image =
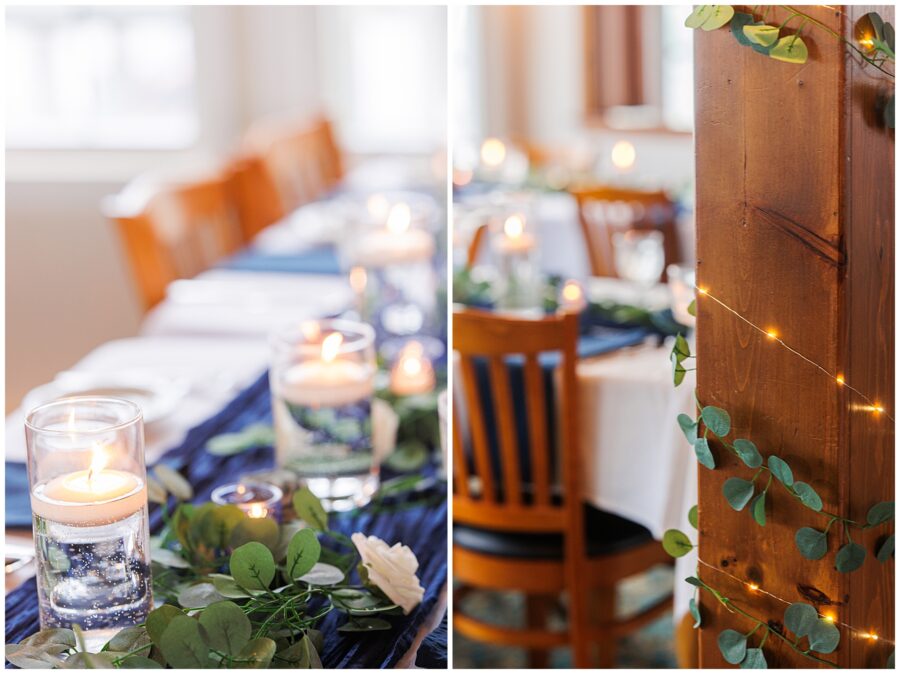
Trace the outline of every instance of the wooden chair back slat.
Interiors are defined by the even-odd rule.
[[[486,423],[473,360],[471,356],[462,355],[460,361],[460,369],[463,385],[464,396],[467,402],[466,412],[470,421],[472,446],[474,458],[476,476],[480,482],[480,491],[483,501],[490,502],[496,501],[496,493],[488,440]]]
[[[675,215],[674,204],[664,191],[649,191],[607,186],[576,187],[569,190],[578,205],[579,222],[588,252],[593,276],[617,277],[613,252],[613,234],[632,230],[643,231],[657,230],[663,234],[666,265],[682,261]]]
[[[463,498],[468,499],[470,496],[469,483],[469,474],[467,461],[464,448],[464,442],[462,436],[462,429],[458,419],[458,412],[454,404],[453,419],[453,469],[454,473],[453,488],[453,492]]]
[[[519,452],[512,398],[509,382],[509,373],[503,358],[499,356],[492,356],[489,360],[489,367],[494,413],[497,426],[503,481],[504,502],[515,506],[522,504],[522,477],[519,464]]]
[[[115,196],[103,201],[103,211],[117,226],[138,286],[144,308],[149,309],[165,297],[167,285],[180,278],[190,278],[211,267],[221,258],[237,251],[243,242],[229,197],[224,176],[216,176],[204,180],[174,185],[134,183]],[[144,196],[136,202],[132,195],[138,191]]]
[[[571,406],[575,399],[575,364],[578,329],[578,317],[570,314],[535,320],[500,317],[487,312],[467,310],[454,313],[454,348],[459,357],[463,399],[469,429],[457,429],[457,438],[464,439],[464,430],[470,430],[473,471],[482,484],[490,487],[479,499],[471,491],[466,497],[458,487],[454,503],[454,518],[461,523],[510,531],[581,531],[570,528],[568,511],[581,510],[581,502],[568,483],[563,484],[560,498],[554,499],[546,416],[547,412],[543,369],[538,358],[540,354],[555,352],[560,355],[559,382],[560,396]],[[528,437],[527,453],[520,441],[515,409],[510,380],[511,357],[524,358],[525,409]],[[566,433],[556,447],[563,467],[577,464],[575,436]],[[485,410],[489,401],[496,430],[498,471],[495,477]],[[489,394],[479,390],[475,363],[483,364],[490,381]],[[530,484],[525,484],[521,462],[526,455],[530,465]],[[562,474],[570,480],[575,480],[577,471],[573,467]],[[495,480],[502,480],[502,493],[494,484]],[[458,451],[466,462],[465,451],[461,446]],[[490,395],[490,401],[482,400],[481,395]]]
[[[544,390],[544,376],[535,354],[527,354],[525,362],[524,377],[528,419],[531,468],[531,479],[534,496],[534,504],[549,506],[551,502],[551,488],[553,476],[549,463],[550,446],[548,442],[546,415],[547,411]]]

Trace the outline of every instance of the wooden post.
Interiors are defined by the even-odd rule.
[[[894,499],[894,379],[894,132],[884,128],[876,110],[878,97],[893,90],[893,81],[866,63],[825,30],[807,25],[802,36],[809,48],[809,60],[804,66],[779,62],[738,44],[728,28],[709,32],[695,31],[698,283],[758,326],[774,329],[785,342],[885,407],[885,414],[874,414],[858,396],[707,298],[698,299],[698,395],[701,403],[728,409],[736,436],[752,439],[764,456],[777,453],[790,463],[797,479],[810,483],[823,498],[825,509],[860,521],[875,502]],[[827,556],[818,562],[803,559],[794,543],[795,530],[806,525],[822,529],[828,520],[800,506],[776,483],[768,490],[766,527],[757,526],[748,512],[731,510],[721,490],[727,477],[751,478],[754,472],[714,442],[717,470],[699,469],[700,559],[716,568],[699,567],[700,576],[760,619],[780,624],[787,606],[718,572],[724,571],[789,601],[804,601],[833,614],[841,622],[894,639],[894,562],[878,563],[873,554],[885,528],[853,535],[869,552],[863,567],[849,575],[833,568],[839,532],[834,526]],[[754,623],[725,610],[706,593],[700,593],[705,626],[699,631],[701,667],[727,667],[717,647],[717,635],[728,627],[746,634]],[[844,667],[883,667],[894,646],[861,638],[842,627],[840,647],[826,659]],[[872,9],[893,23],[893,7],[802,7],[805,11],[850,40],[857,19]],[[815,665],[772,636],[764,646],[769,667],[806,667]],[[765,22],[778,25],[788,16],[784,9],[770,7]],[[749,645],[758,645],[760,630]]]

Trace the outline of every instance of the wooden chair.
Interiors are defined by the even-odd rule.
[[[174,280],[192,277],[212,266],[218,260],[236,251],[241,245],[241,235],[229,199],[225,179],[219,175],[204,179],[175,185],[156,184],[138,180],[128,186],[116,196],[106,198],[102,205],[103,214],[116,223],[135,277],[144,308],[149,309],[165,297],[167,286]]]
[[[459,357],[462,398],[467,419],[464,429],[458,406],[454,406],[453,570],[458,587],[454,607],[454,626],[461,634],[477,640],[529,649],[532,667],[546,666],[547,649],[571,645],[574,667],[592,667],[591,646],[598,645],[600,666],[613,666],[616,639],[660,616],[671,606],[671,595],[625,621],[615,618],[615,586],[620,580],[670,560],[648,530],[629,520],[586,506],[581,499],[576,370],[577,316],[572,314],[536,320],[511,319],[469,310],[454,313],[454,348]],[[527,629],[516,629],[487,623],[464,612],[461,599],[478,590],[522,591],[527,596]],[[545,374],[538,356],[551,351],[562,356],[556,372],[560,419],[557,447],[558,471],[552,464],[545,393]],[[517,419],[512,400],[507,356],[523,358],[525,419]],[[568,631],[549,631],[546,616],[563,591],[568,597]],[[490,381],[490,400],[483,400],[478,381],[478,368],[485,362]],[[485,403],[489,403],[495,423],[498,451],[492,453]],[[527,461],[530,480],[524,481],[522,468]],[[528,442],[518,435],[521,428],[527,428]]]
[[[254,126],[247,134],[242,152],[234,160],[230,170],[229,185],[238,210],[245,241],[252,239],[260,230],[281,219],[300,206],[320,198],[337,184],[343,176],[343,159],[335,140],[331,123],[322,116],[311,121],[282,123],[263,122]]]
[[[682,261],[676,225],[674,204],[663,191],[648,191],[606,186],[573,187],[569,191],[577,201],[580,223],[591,262],[592,275],[617,277],[613,254],[613,233],[631,230],[646,231],[658,230],[664,235],[665,265]]]
[[[471,239],[467,248],[467,255],[466,266],[469,270],[475,265],[480,254],[481,248],[489,234],[489,223],[486,222],[481,224],[473,231]]]

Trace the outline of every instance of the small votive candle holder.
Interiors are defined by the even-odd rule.
[[[126,400],[100,397],[65,398],[39,406],[26,416],[25,429],[37,570],[36,575],[41,629],[81,627],[88,647],[100,646],[120,629],[143,623],[152,607],[147,485],[142,414],[140,407]]]
[[[559,293],[558,303],[560,311],[566,313],[581,313],[587,306],[587,302],[584,290],[582,286],[577,280],[569,279],[562,286]]]
[[[540,311],[542,302],[541,291],[541,278],[538,255],[539,251],[537,238],[524,213],[517,212],[494,220],[491,230],[492,250],[500,278],[500,295],[498,299],[498,309],[510,312],[531,314]]]
[[[281,516],[281,502],[284,494],[281,489],[273,485],[250,481],[223,485],[214,489],[211,495],[211,500],[220,505],[234,505],[250,517],[256,519],[269,518],[280,522]]]
[[[374,392],[376,367],[374,345],[374,331],[369,324],[343,320],[323,319],[293,323],[276,332],[272,340],[272,359],[270,372],[277,464],[294,472],[326,506],[336,510],[346,510],[366,503],[377,489],[379,469],[374,457],[372,438],[371,405]]]
[[[435,375],[433,366],[430,359],[425,353],[425,348],[421,342],[412,340],[405,344],[399,352],[391,369],[390,382],[391,392],[399,396],[405,396],[429,393],[435,388]]]

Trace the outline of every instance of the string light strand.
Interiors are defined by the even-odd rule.
[[[698,286],[694,286],[700,296],[709,298],[770,340],[777,343],[827,376],[838,385],[846,388],[853,392],[867,403],[865,410],[877,414],[883,414],[894,423],[893,418],[880,403],[873,401],[858,389],[847,383],[843,375],[834,373],[795,349],[782,340],[776,331],[772,328],[766,329],[754,323],[720,299],[711,294],[708,289]]]
[[[721,574],[726,576],[748,588],[749,591],[755,594],[763,594],[789,607],[793,602],[792,602],[761,588],[758,584],[744,580],[733,574],[707,562],[698,558],[698,563]],[[819,612],[821,618],[829,622],[842,627],[864,639],[874,642],[882,642],[887,644],[894,645],[894,641],[889,639],[883,638],[873,633],[866,630],[861,630],[843,622],[837,620],[834,615]]]

